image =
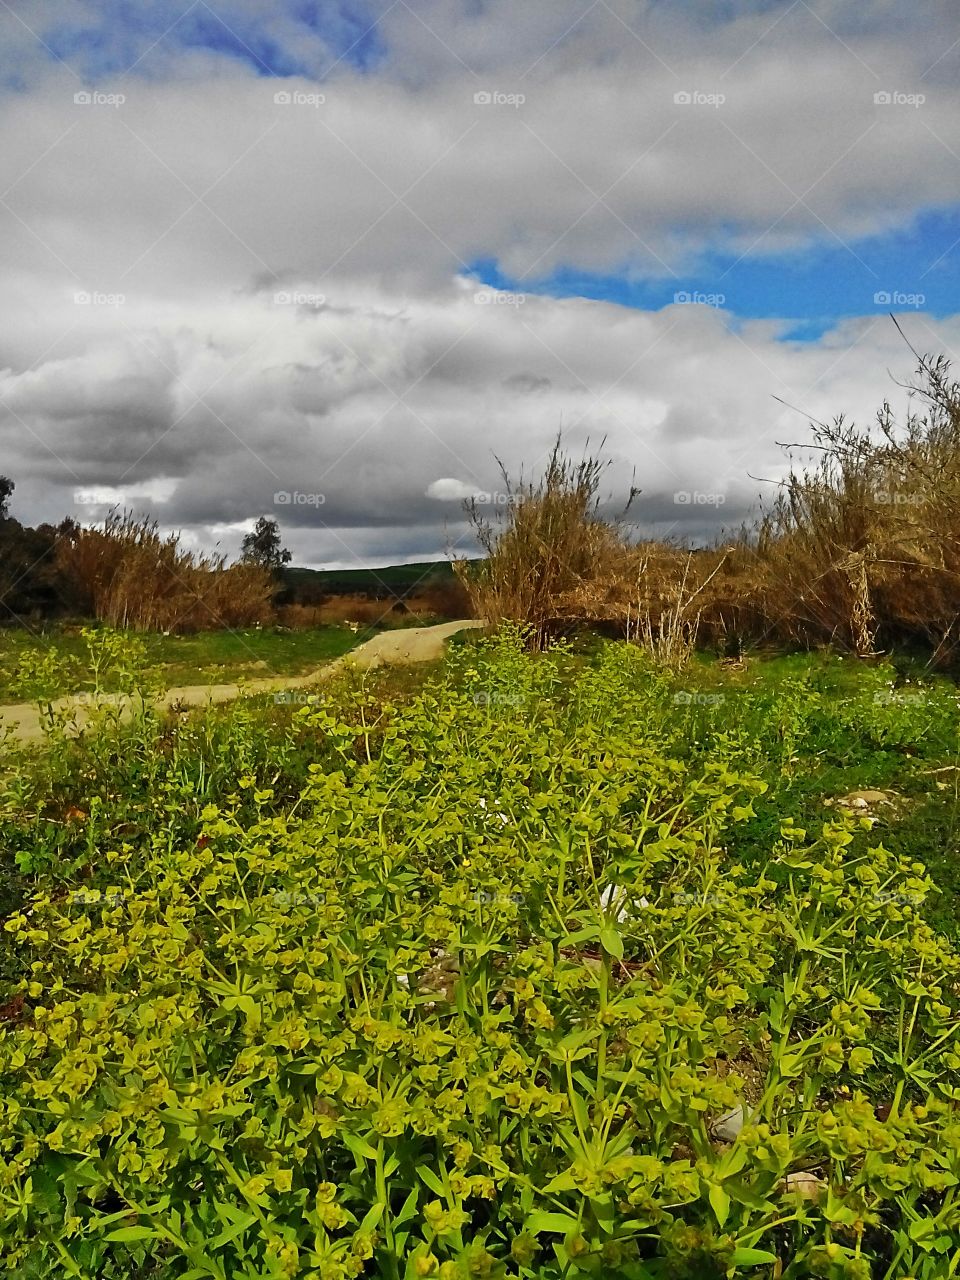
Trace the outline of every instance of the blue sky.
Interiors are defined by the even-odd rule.
[[[635,270],[599,275],[563,267],[545,279],[513,278],[490,260],[473,263],[476,278],[498,289],[545,294],[553,297],[581,296],[654,311],[674,303],[678,294],[704,298],[700,305],[716,305],[742,318],[781,318],[798,322],[785,328],[784,338],[817,339],[840,319],[874,313],[919,311],[941,318],[955,313],[960,292],[960,206],[951,209],[919,212],[911,225],[895,232],[840,244],[827,234],[819,245],[770,257],[707,254],[695,270],[643,278]]]
[[[309,42],[312,36],[321,39],[331,52],[327,67],[341,58],[357,69],[370,69],[384,53],[377,27],[376,10],[359,4],[331,3],[309,0],[277,6],[275,15],[283,17],[288,28],[283,40],[272,33],[262,11],[244,11],[243,5],[181,1],[175,6],[154,1],[143,4],[114,3],[76,4],[69,12],[65,22],[57,17],[35,28],[54,57],[63,59],[91,81],[126,71],[136,62],[139,74],[151,75],[151,52],[161,44],[165,53],[171,49],[210,51],[245,66],[259,76],[323,75],[325,69]],[[297,36],[304,42],[301,50],[297,49]]]

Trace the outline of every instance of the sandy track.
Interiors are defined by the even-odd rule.
[[[399,629],[380,633],[346,654],[300,676],[256,678],[239,683],[195,685],[171,688],[159,695],[155,703],[162,708],[201,706],[234,700],[243,694],[257,694],[306,687],[328,678],[348,664],[366,669],[387,665],[402,665],[432,660],[442,656],[445,642],[458,631],[483,626],[482,622],[475,620],[459,620],[425,627]],[[20,741],[36,741],[43,737],[41,713],[36,704],[0,704],[0,734],[9,729]],[[81,695],[60,698],[52,701],[54,712],[70,714],[79,728],[89,715],[89,697]]]

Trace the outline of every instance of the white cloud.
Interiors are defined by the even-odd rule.
[[[425,491],[426,497],[446,502],[462,502],[474,496],[478,491],[476,486],[455,478],[440,478],[430,483]]]

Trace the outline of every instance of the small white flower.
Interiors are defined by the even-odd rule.
[[[509,822],[509,818],[499,810],[492,810],[493,815],[499,818],[500,822],[505,825]],[[481,797],[478,800],[478,805],[485,813],[488,807],[485,799]]]

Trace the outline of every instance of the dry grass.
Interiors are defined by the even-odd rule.
[[[740,600],[751,619],[750,632],[808,645],[830,641],[864,656],[899,640],[923,641],[942,657],[957,642],[960,613],[960,388],[950,380],[947,360],[921,357],[911,389],[912,407],[905,422],[899,425],[885,402],[872,432],[839,420],[815,427],[816,464],[791,472],[771,512],[760,522],[752,542],[744,540]]]
[[[559,437],[553,448],[543,477],[535,483],[522,480],[515,487],[501,464],[501,471],[510,502],[490,520],[473,499],[465,504],[485,559],[478,562],[460,561],[453,567],[469,598],[474,615],[496,625],[506,620],[524,623],[534,648],[545,648],[552,637],[565,632],[584,618],[584,593],[591,595],[618,570],[623,546],[618,528],[600,518],[598,490],[605,464],[589,456],[575,463],[562,452]]]
[[[114,627],[184,633],[225,627],[236,628],[270,621],[275,585],[269,573],[255,565],[227,565],[222,557],[200,555],[181,548],[176,535],[161,536],[156,523],[125,513],[112,513],[99,528],[74,529],[58,542],[56,552],[58,567],[76,591],[84,612]]]
[[[726,554],[707,558],[667,543],[631,543],[623,523],[601,518],[599,489],[607,464],[592,455],[575,462],[564,454],[558,438],[541,480],[514,485],[502,467],[503,479],[512,501],[490,522],[473,502],[466,505],[486,560],[455,565],[476,614],[495,624],[507,620],[524,626],[532,648],[545,649],[552,639],[582,624],[600,625],[650,649],[660,660],[674,667],[686,662],[697,639],[702,612],[708,603],[707,589],[726,560]]]
[[[281,606],[277,611],[278,622],[295,630],[333,624],[356,623],[365,626],[397,627],[428,619],[457,619],[470,616],[470,602],[459,583],[444,583],[432,584],[428,583],[418,592],[403,599],[379,599],[360,594],[333,595],[312,605],[292,604]]]
[[[357,623],[363,626],[386,624],[393,614],[400,612],[394,601],[371,599],[365,595],[334,595],[314,605],[285,605],[278,610],[279,621],[284,625],[297,629],[336,624]]]
[[[668,665],[681,665],[698,639],[729,645],[766,640],[806,646],[830,643],[863,656],[904,640],[924,642],[944,662],[960,640],[960,386],[950,379],[947,359],[919,357],[907,420],[899,425],[885,403],[872,430],[855,427],[839,417],[832,425],[816,424],[810,465],[793,467],[770,510],[726,545],[695,551],[667,543],[632,543],[620,525],[599,519],[597,493],[604,465],[593,457],[572,463],[556,444],[542,480],[510,489],[513,501],[495,524],[488,523],[475,507],[468,508],[487,562],[457,566],[478,616],[526,624],[535,648],[580,623],[602,624],[646,646]]]

